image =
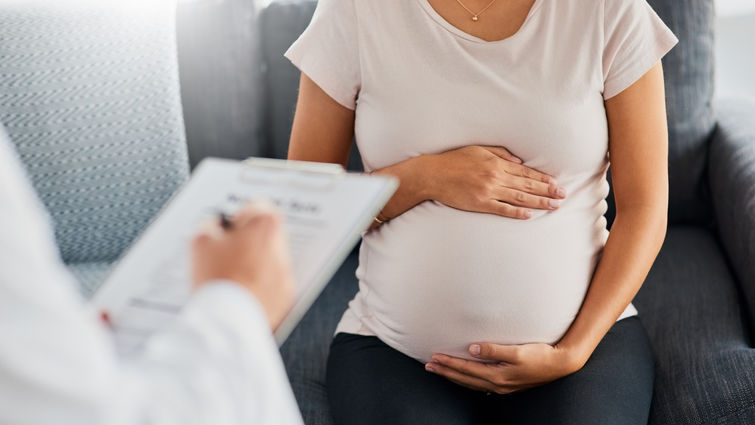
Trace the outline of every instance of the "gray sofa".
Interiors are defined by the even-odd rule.
[[[61,253],[82,282],[82,292],[88,294],[100,281],[112,263],[186,177],[188,166],[207,156],[244,158],[249,155],[285,157],[299,74],[281,55],[306,26],[316,5],[313,1],[277,2],[258,12],[248,0],[197,1],[180,5],[178,16],[178,61],[180,72],[179,95],[174,19],[161,11],[113,20],[109,10],[65,10],[46,0],[31,0],[0,8],[0,122],[4,123],[54,220]],[[671,193],[670,226],[664,247],[635,302],[652,340],[657,361],[657,376],[650,422],[654,424],[755,424],[755,349],[752,342],[755,325],[755,104],[742,101],[713,102],[713,0],[650,0],[652,4],[682,41],[665,60],[669,112]],[[307,424],[331,425],[324,383],[325,361],[335,324],[356,290],[356,255],[351,255],[282,349],[289,376]],[[358,167],[358,157],[352,156],[352,167]]]
[[[175,12],[167,2],[156,2],[152,6],[115,8],[108,2],[26,0],[0,3],[0,118],[26,167],[40,197],[50,212],[62,258],[81,283],[82,294],[89,295],[103,279],[111,265],[139,234],[188,176],[189,171],[180,98],[175,43]]]

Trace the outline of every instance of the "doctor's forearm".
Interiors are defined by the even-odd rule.
[[[163,425],[215,423],[230,424],[301,425],[302,421],[285,374],[285,370],[269,327],[267,315],[263,306],[241,286],[231,282],[217,281],[200,288],[177,319],[170,326],[150,339],[148,347],[136,364],[139,388],[149,392],[150,396],[140,398],[143,404],[135,408],[151,419],[143,422]]]
[[[604,250],[579,313],[570,328],[557,346],[566,349],[573,354],[574,366],[578,369],[582,367],[605,335],[640,289],[659,251],[665,237],[667,220],[666,209],[648,205],[644,207],[636,207],[617,214]]]

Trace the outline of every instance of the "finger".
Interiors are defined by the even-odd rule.
[[[206,219],[201,222],[195,235],[194,240],[195,243],[201,243],[206,241],[220,239],[223,235],[223,230],[220,224],[219,220],[213,219]]]
[[[517,189],[532,194],[557,199],[563,199],[566,195],[566,190],[554,183],[548,184],[528,177],[524,177],[516,175],[510,175],[510,178],[503,182],[510,188]]]
[[[522,160],[512,154],[506,149],[502,147],[485,146],[484,148],[490,152],[503,159],[517,164],[521,164]]]
[[[560,200],[534,195],[518,190],[503,187],[502,186],[498,192],[497,200],[516,206],[544,210],[555,210],[559,208],[561,204]]]
[[[497,200],[493,200],[488,203],[487,208],[484,212],[510,218],[524,220],[532,219],[533,212],[527,208],[517,207]]]
[[[432,362],[425,365],[426,370],[430,372],[444,377],[458,384],[468,388],[483,391],[496,391],[496,387],[493,383],[483,379],[463,374],[458,371],[435,362]]]
[[[432,361],[443,366],[457,371],[465,375],[479,378],[493,383],[499,373],[494,369],[495,365],[492,365],[458,358],[444,355],[437,354],[432,356]]]
[[[460,386],[467,388],[471,390],[485,392],[492,392],[486,388],[482,388],[467,384],[467,383],[459,381],[443,376],[445,378],[451,382],[452,382]]]
[[[265,200],[255,200],[244,205],[233,217],[234,224],[243,225],[249,221],[261,216],[278,216],[278,211],[274,204]]]
[[[518,176],[528,178],[540,182],[548,184],[558,184],[555,178],[532,168],[524,165],[509,164],[506,171],[511,174]]]
[[[520,350],[519,346],[513,345],[503,345],[488,343],[478,343],[470,345],[468,351],[473,357],[485,360],[492,360],[512,364],[518,364],[520,359]]]
[[[271,210],[269,211],[264,210],[251,213],[238,219],[238,222],[234,222],[234,227],[242,231],[240,232],[247,235],[252,234],[256,234],[263,238],[267,238],[273,236],[280,236],[282,225],[282,219],[276,212]]]
[[[509,388],[512,393],[514,392],[518,392],[523,391],[534,388],[540,386],[544,385],[542,384],[525,384],[527,385],[522,385],[509,387]]]

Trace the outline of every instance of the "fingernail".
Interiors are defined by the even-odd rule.
[[[470,345],[469,350],[470,354],[474,355],[472,356],[477,356],[480,354],[481,350],[481,349],[480,345],[476,344],[472,344],[474,345]]]
[[[551,209],[557,209],[560,205],[560,201],[552,199],[548,201]]]
[[[565,189],[561,188],[559,188],[557,192],[558,196],[562,198],[564,198],[566,196],[566,192]]]
[[[435,370],[433,366],[429,363],[428,362],[425,366],[426,371],[435,372]]]
[[[524,215],[526,219],[532,218],[533,213],[531,212],[533,211],[528,210],[526,211],[525,211]]]
[[[512,156],[512,161],[519,164],[522,164],[523,162],[520,158]]]

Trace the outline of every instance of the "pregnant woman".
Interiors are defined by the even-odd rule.
[[[310,26],[285,54],[302,72],[289,158],[345,164],[354,134],[367,172],[397,176],[401,186],[363,239],[357,273],[360,287],[337,328],[328,363],[328,395],[336,424],[375,424],[646,424],[653,390],[653,359],[647,337],[632,302],[658,252],[665,234],[667,201],[667,137],[661,59],[678,41],[644,0],[320,0]],[[609,237],[605,219],[609,159],[617,210]]]

